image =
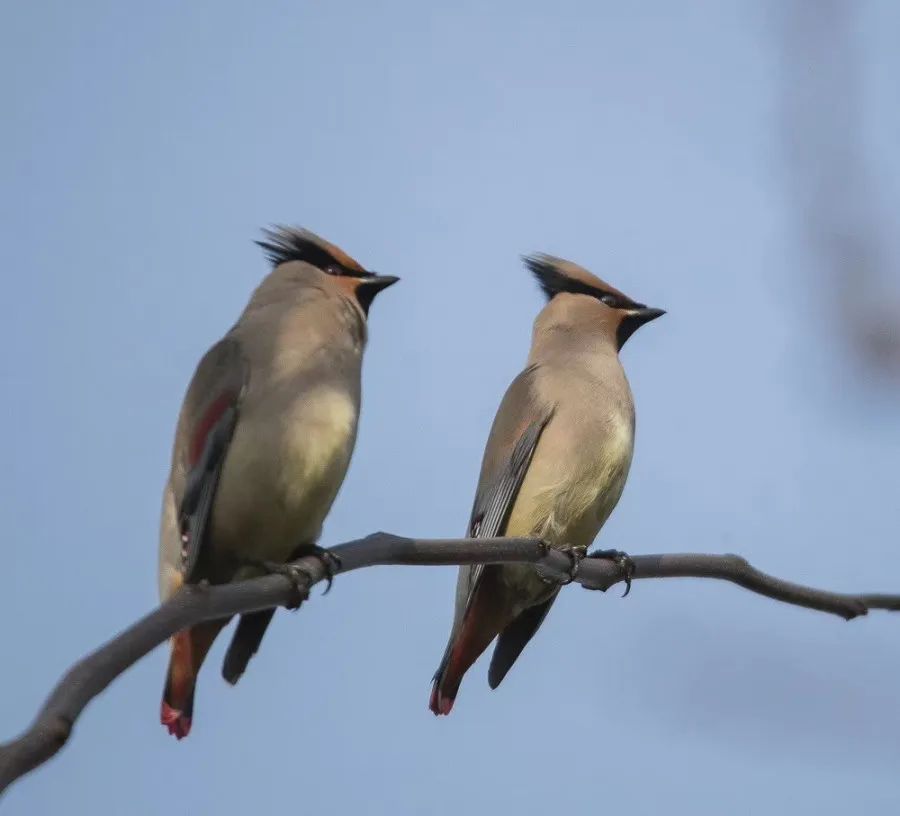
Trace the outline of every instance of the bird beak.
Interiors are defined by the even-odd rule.
[[[619,349],[621,349],[630,336],[639,328],[649,322],[665,314],[665,310],[647,307],[643,304],[635,304],[635,306],[625,312],[623,317],[619,323],[616,334]]]
[[[373,274],[372,276],[362,279],[359,286],[365,288],[373,296],[378,293],[389,287],[400,280],[397,276]]]
[[[395,276],[373,274],[370,276],[354,279],[359,282],[356,284],[355,293],[358,301],[365,314],[368,315],[369,308],[376,295],[385,289],[397,282],[399,278]]]
[[[635,322],[637,327],[650,322],[666,314],[665,310],[643,306],[629,312],[629,318]]]

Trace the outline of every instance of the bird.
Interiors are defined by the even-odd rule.
[[[539,252],[522,258],[546,297],[546,304],[536,318],[526,367],[513,379],[500,404],[487,441],[467,533],[468,538],[536,537],[576,558],[582,557],[618,503],[626,482],[633,455],[635,418],[632,394],[618,355],[624,344],[638,328],[666,313],[635,301],[574,262]],[[560,580],[550,581],[531,564],[463,565],[458,572],[455,611],[449,641],[433,679],[429,707],[436,716],[451,712],[464,674],[496,638],[487,679],[492,690],[499,685],[543,621],[561,589]]]
[[[164,602],[185,585],[227,583],[261,575],[306,554],[325,553],[317,544],[323,523],[345,477],[356,440],[360,406],[362,356],[366,345],[368,309],[378,293],[397,282],[397,277],[370,272],[339,248],[307,229],[277,225],[263,231],[261,246],[272,268],[252,294],[236,323],[203,355],[190,382],[177,421],[169,475],[163,491],[159,549],[159,593]],[[161,722],[179,741],[191,732],[197,675],[214,640],[229,619],[208,621],[178,632],[170,640],[170,657],[161,707]],[[225,657],[222,674],[230,684],[236,683],[257,650],[275,610],[266,610],[242,615]]]

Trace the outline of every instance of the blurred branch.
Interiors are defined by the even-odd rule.
[[[788,163],[789,190],[803,238],[818,270],[823,270],[827,278],[815,282],[814,295],[828,297],[829,331],[836,331],[860,362],[897,384],[900,380],[900,300],[891,289],[889,276],[896,275],[897,265],[888,236],[892,234],[877,183],[866,163],[864,94],[861,65],[853,30],[861,5],[840,0],[796,0],[779,6],[782,54],[781,104]]]
[[[185,587],[165,603],[74,665],[57,684],[30,727],[15,740],[0,746],[0,791],[56,754],[68,740],[73,725],[88,703],[129,667],[180,630],[205,621],[296,603],[298,588],[286,576],[273,575],[226,585]],[[565,580],[572,570],[570,557],[535,540],[514,538],[423,540],[378,533],[337,546],[330,551],[341,560],[336,573],[380,565],[441,565],[486,563],[533,563],[546,574]],[[633,557],[633,579],[685,577],[721,579],[770,598],[851,619],[873,609],[900,610],[900,595],[848,595],[813,589],[775,578],[753,568],[746,560],[736,555],[662,554]],[[627,567],[620,561],[590,556],[579,563],[574,580],[589,589],[607,589],[627,579]],[[300,576],[300,594],[306,598],[311,587],[326,577],[322,560],[307,556],[294,562],[306,574]]]

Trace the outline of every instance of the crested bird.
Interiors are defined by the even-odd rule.
[[[258,286],[235,324],[202,357],[191,380],[178,417],[169,476],[163,492],[159,553],[159,591],[163,602],[185,584],[220,584],[254,577],[306,554],[326,552],[316,545],[323,524],[347,472],[356,437],[360,406],[362,356],[367,338],[367,311],[376,295],[399,279],[370,272],[339,248],[304,228],[274,227],[258,242],[273,268]],[[171,653],[161,708],[161,722],[178,740],[188,735],[192,723],[195,685],[202,662],[228,618],[200,623],[176,634],[170,641]],[[275,610],[266,610],[242,615],[224,660],[223,677],[235,684],[259,646]]]
[[[618,354],[635,330],[665,313],[633,300],[572,261],[538,253],[523,259],[548,300],[535,320],[530,352],[525,369],[512,381],[503,398],[489,434],[467,532],[469,538],[536,537],[581,558],[619,501],[632,462],[635,422],[632,394]],[[434,678],[429,706],[434,715],[450,714],[464,674],[496,638],[488,675],[490,688],[497,687],[542,623],[560,590],[560,581],[548,581],[532,564],[466,565],[459,568],[454,617],[447,646]]]

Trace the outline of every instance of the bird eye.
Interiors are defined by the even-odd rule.
[[[325,273],[330,275],[337,276],[342,275],[342,271],[340,267],[334,265],[330,265],[324,269]]]
[[[600,297],[601,302],[612,308],[616,308],[618,304],[616,299],[613,295],[607,294]]]

